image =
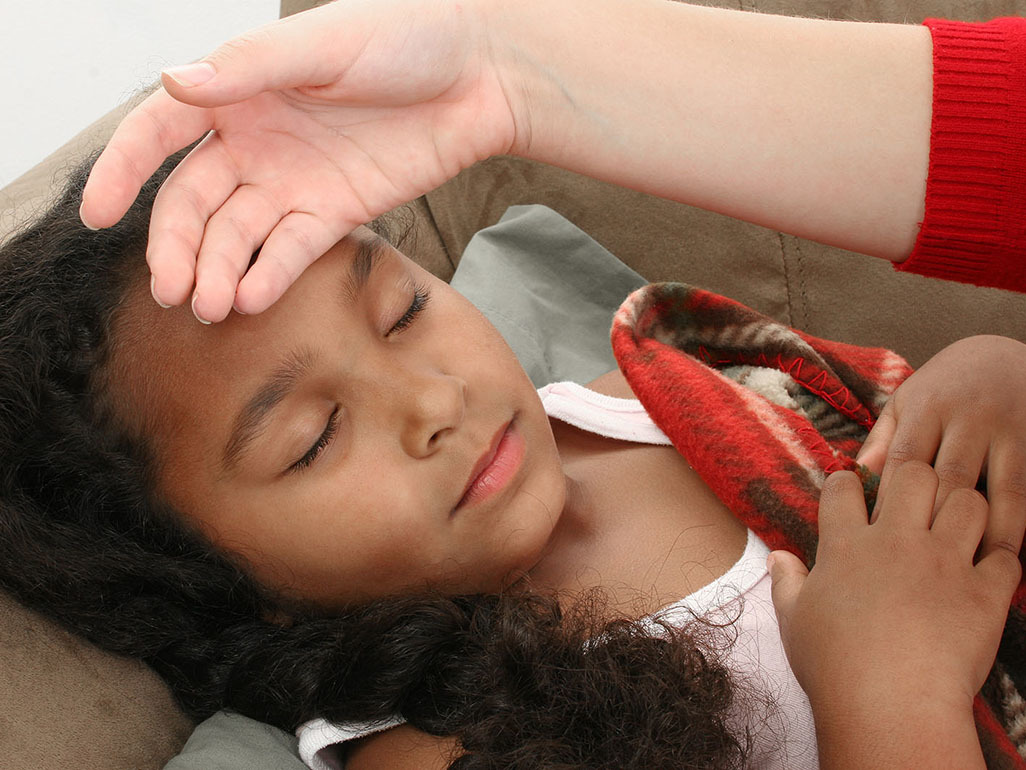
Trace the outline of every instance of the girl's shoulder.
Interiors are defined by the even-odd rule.
[[[408,725],[400,725],[357,740],[347,747],[343,765],[346,770],[445,770],[457,754],[458,746],[455,738],[433,736]]]
[[[609,372],[588,383],[585,387],[590,390],[608,396],[624,399],[635,399],[636,397],[627,382],[622,373],[617,369]]]

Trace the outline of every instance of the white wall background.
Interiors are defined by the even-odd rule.
[[[155,81],[163,67],[195,60],[235,34],[279,17],[279,0],[0,0],[0,187],[6,185],[137,90]]]

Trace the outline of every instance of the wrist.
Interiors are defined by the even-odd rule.
[[[642,122],[637,116],[659,110],[651,102],[652,90],[637,87],[655,75],[655,66],[645,62],[645,55],[663,57],[681,41],[679,32],[667,30],[668,17],[680,17],[694,10],[687,5],[654,0],[528,0],[512,3],[507,0],[480,0],[488,22],[488,37],[492,59],[513,113],[516,131],[509,153],[635,187],[633,180],[616,176],[631,161],[644,162],[631,142]]]
[[[512,136],[502,153],[540,160],[537,150],[538,126],[550,126],[564,108],[568,95],[563,84],[564,74],[560,71],[559,60],[574,56],[570,37],[558,48],[544,43],[545,29],[563,23],[568,3],[563,0],[522,0],[511,3],[506,0],[476,0],[478,27],[484,55],[496,76],[509,107],[513,125]],[[560,54],[557,58],[550,59],[550,54]]]
[[[907,767],[918,766],[972,768],[984,766],[973,714],[972,698],[961,692],[943,689],[938,677],[916,678],[913,674],[886,678],[854,677],[848,687],[841,682],[826,692],[810,694],[822,769],[867,767]]]

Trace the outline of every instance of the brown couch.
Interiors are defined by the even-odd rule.
[[[414,204],[418,215],[418,259],[447,279],[473,232],[496,221],[511,203],[543,203],[564,215],[649,279],[682,279],[736,298],[782,320],[820,336],[895,348],[916,365],[955,338],[983,332],[1003,334],[1026,340],[1026,297],[894,273],[885,263],[618,188],[519,159],[496,158],[476,166]],[[178,750],[192,729],[159,680],[142,665],[103,654],[0,595],[0,766],[26,768],[159,768]],[[722,0],[716,4],[777,13],[915,23],[927,15],[979,20],[1022,12],[1022,0],[926,0],[912,5],[894,0]],[[44,203],[63,167],[103,142],[116,121],[110,115],[0,192],[0,237]],[[303,0],[283,0],[282,14],[292,13],[314,4]]]

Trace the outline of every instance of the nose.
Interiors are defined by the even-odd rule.
[[[405,392],[402,397],[402,416],[401,442],[404,451],[411,457],[426,457],[435,451],[445,438],[463,423],[466,401],[466,382],[458,377],[437,371],[408,372],[404,384]]]

